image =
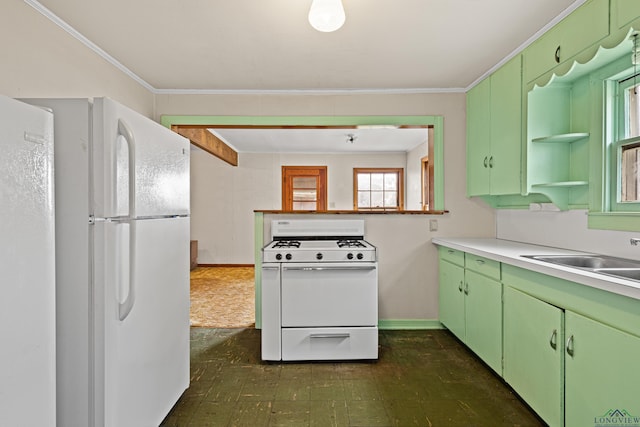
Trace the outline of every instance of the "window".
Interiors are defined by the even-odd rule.
[[[403,210],[404,204],[404,196],[403,192],[404,182],[404,174],[402,168],[354,168],[354,210]]]
[[[282,166],[282,177],[283,181],[282,190],[282,209],[286,211],[326,211],[327,190],[327,166]]]
[[[627,77],[616,82],[616,95],[617,103],[614,104],[614,118],[616,125],[616,131],[609,153],[611,160],[612,175],[610,185],[610,206],[612,211],[640,211],[640,107],[640,84],[636,84],[636,79],[632,77]]]

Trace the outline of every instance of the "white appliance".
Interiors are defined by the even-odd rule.
[[[57,316],[57,373],[58,381],[57,424],[66,427],[147,427],[158,426],[189,384],[189,141],[147,118],[107,98],[97,98],[92,101],[85,99],[32,99],[27,102],[53,109],[55,133]]]
[[[270,361],[372,359],[378,359],[378,268],[376,248],[364,240],[364,220],[274,220],[271,224],[272,241],[263,248],[262,281],[262,316],[261,349],[262,359]]]
[[[53,159],[53,115],[49,112],[0,95],[0,288],[2,292],[0,299],[0,426],[56,426],[55,308],[55,269]]]

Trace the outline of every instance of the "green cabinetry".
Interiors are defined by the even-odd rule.
[[[611,13],[612,29],[621,30],[626,33],[629,27],[633,27],[636,30],[640,30],[640,1],[636,0],[611,0]]]
[[[475,352],[488,365],[498,373],[502,373],[502,287],[500,281],[500,266],[498,262],[475,256],[441,246],[440,250],[439,274],[440,280],[439,297],[440,321],[455,335]]]
[[[561,374],[563,361],[562,310],[505,285],[504,298],[504,378],[545,422],[552,426],[558,426],[562,424],[563,415],[562,411],[563,391]]]
[[[521,189],[522,103],[521,55],[518,55],[467,93],[467,196],[519,194]]]
[[[635,424],[640,424],[640,371],[637,366],[640,359],[640,338],[636,337],[583,316],[567,311],[565,319],[566,340],[565,357],[565,385],[566,389],[565,406],[566,427],[602,425],[612,424],[616,409],[621,414],[627,413],[636,420]]]
[[[524,74],[526,82],[530,82],[577,55],[582,51],[590,47],[597,49],[597,43],[609,35],[609,0],[589,0],[544,34],[524,51]]]

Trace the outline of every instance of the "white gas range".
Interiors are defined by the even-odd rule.
[[[378,269],[376,248],[364,240],[364,220],[273,220],[271,226],[272,241],[263,248],[262,285],[262,360],[323,360],[378,359]]]

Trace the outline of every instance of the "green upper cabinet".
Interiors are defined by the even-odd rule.
[[[611,11],[612,29],[622,30],[626,33],[629,27],[632,27],[636,30],[640,30],[640,1],[636,0],[611,0]]]
[[[571,59],[588,48],[598,49],[598,42],[609,36],[609,0],[589,0],[538,39],[524,51],[524,72],[525,82],[530,82]],[[571,63],[567,63],[567,71]]]
[[[489,77],[470,90],[467,95],[467,196],[473,196],[520,194],[521,190],[522,105],[522,96],[521,57],[519,54]]]
[[[640,419],[640,370],[636,368],[640,355],[640,338],[631,335],[569,311],[565,312],[566,329],[565,346],[565,426],[570,427],[578,427],[594,425],[614,424],[627,414],[635,419],[634,424],[637,425]]]

